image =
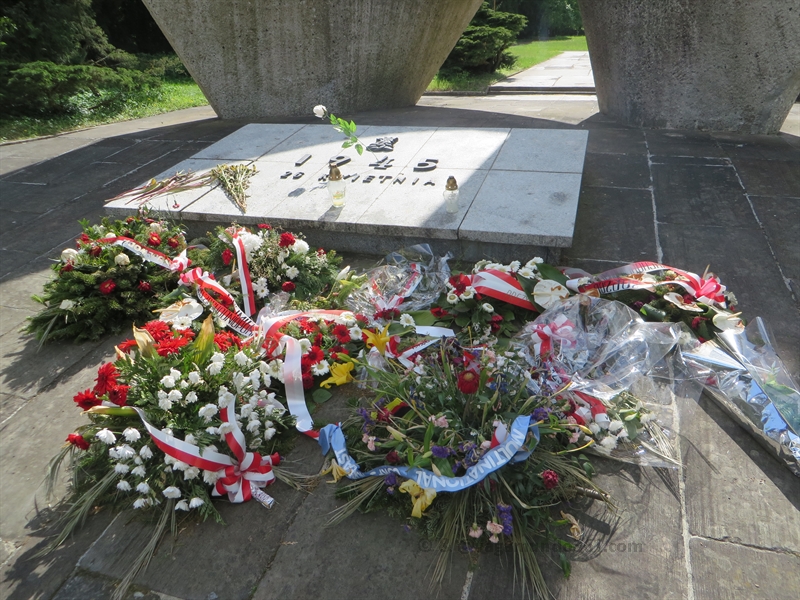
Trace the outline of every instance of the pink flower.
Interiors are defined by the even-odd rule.
[[[499,541],[499,539],[496,534],[494,534],[490,536],[489,541],[492,543],[497,544]]]
[[[548,491],[558,486],[559,482],[559,477],[557,473],[549,469],[542,472],[541,475],[543,480],[544,486]]]
[[[487,522],[486,529],[488,531],[492,534],[499,534],[503,532],[503,525],[499,523],[491,522]]]
[[[433,422],[436,427],[447,428],[449,425],[447,418],[443,415],[437,418],[431,415],[429,418],[429,421]]]
[[[469,532],[468,533],[469,536],[476,539],[481,537],[483,533],[483,529],[479,528],[477,524],[478,523],[473,523],[471,528]]]

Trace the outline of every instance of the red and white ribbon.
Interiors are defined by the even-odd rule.
[[[243,299],[244,311],[247,316],[253,316],[256,312],[256,307],[252,281],[246,256],[246,250],[243,241],[239,235],[245,229],[239,229],[234,232],[232,236],[232,241],[237,257],[237,263],[242,294]]]
[[[263,458],[259,453],[246,451],[246,441],[235,417],[235,397],[221,411],[221,420],[228,425],[225,440],[235,457],[207,449],[201,452],[199,447],[176,438],[172,435],[157,428],[148,422],[144,413],[141,409],[134,407],[156,446],[168,456],[197,468],[218,473],[219,477],[216,482],[212,495],[219,496],[227,494],[230,501],[234,503],[246,502],[253,496],[253,488],[262,488],[274,482],[275,478],[272,468],[281,462],[278,453]]]
[[[232,296],[224,287],[214,280],[213,276],[199,268],[196,268],[181,274],[180,283],[188,287],[195,286],[198,299],[206,306],[221,320],[230,328],[246,338],[254,334],[257,328],[256,323],[238,307]],[[224,301],[219,300],[218,297],[224,299]]]
[[[420,268],[417,263],[410,263],[409,266],[411,272],[400,291],[396,294],[387,300],[383,297],[377,281],[373,279],[370,284],[375,294],[372,303],[377,312],[396,309],[404,300],[414,292],[421,282],[423,276]]]
[[[183,271],[190,265],[190,261],[186,255],[186,249],[173,259],[166,255],[153,249],[143,245],[135,240],[124,236],[110,236],[98,240],[98,243],[104,243],[116,246],[120,246],[133,253],[139,256],[144,260],[155,264],[169,270],[179,272]]]
[[[536,324],[532,334],[540,339],[534,345],[534,353],[539,356],[545,357],[553,352],[554,341],[558,341],[563,347],[571,347],[575,345],[575,325],[565,315],[559,315],[553,322],[545,324]]]
[[[477,293],[509,303],[533,311],[537,311],[536,307],[532,304],[518,280],[513,276],[504,272],[492,269],[479,271],[479,272],[471,276],[471,284]]]

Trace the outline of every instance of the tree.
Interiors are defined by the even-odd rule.
[[[492,9],[488,2],[484,2],[448,57],[443,66],[444,70],[465,70],[473,72],[493,72],[501,67],[513,65],[515,59],[507,50],[515,41],[527,22],[527,18],[522,15],[497,11]]]

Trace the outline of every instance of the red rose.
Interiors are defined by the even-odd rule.
[[[271,230],[272,228],[270,224],[262,223],[261,223],[256,226],[260,229]]]
[[[392,450],[387,454],[385,458],[388,463],[396,465],[401,463],[400,457],[396,451]]]
[[[287,232],[280,234],[279,245],[281,247],[287,247],[291,246],[295,243],[296,239],[292,233]]]
[[[177,248],[179,245],[179,241],[174,237],[170,237],[167,241],[168,246],[172,248]]]
[[[107,295],[111,294],[116,288],[116,283],[112,279],[108,279],[99,285],[99,290],[102,294]]]
[[[69,272],[73,270],[74,266],[72,262],[67,262],[62,266],[61,271],[62,272]]]
[[[98,395],[102,395],[110,391],[112,388],[116,387],[116,379],[119,374],[113,363],[107,363],[98,368],[98,375],[96,379],[96,384],[93,391]]]
[[[309,371],[302,374],[303,388],[307,390],[314,387],[314,382],[312,373]]]
[[[146,281],[140,281],[138,284],[138,290],[144,293],[150,292],[152,288],[150,283]]]
[[[548,491],[558,486],[559,482],[559,478],[558,474],[554,471],[549,469],[542,472],[541,475],[543,480],[544,486]]]
[[[430,311],[434,317],[439,318],[440,318],[451,315],[447,311],[442,308],[438,307],[434,307]]]
[[[119,406],[125,406],[127,403],[127,396],[130,386],[124,385],[118,385],[108,391],[108,400]]]
[[[85,411],[88,410],[94,406],[99,406],[102,402],[92,390],[88,389],[75,395],[73,399],[78,406]]]
[[[89,250],[89,254],[93,257],[97,257],[101,255],[102,251],[102,248],[98,245],[93,245]]]
[[[479,375],[470,369],[459,374],[457,380],[457,386],[462,393],[467,394],[472,394],[478,391],[479,383]]]
[[[289,293],[293,292],[296,288],[295,284],[291,281],[287,281],[283,283],[281,287],[284,292],[288,292]]]
[[[79,237],[77,241],[78,243],[78,247],[80,247],[80,244],[87,244],[91,242],[91,238],[85,233],[82,233]]]
[[[222,252],[221,257],[224,265],[226,266],[230,265],[233,259],[233,252],[229,249],[227,248]]]
[[[162,241],[158,233],[154,232],[152,232],[149,236],[147,242],[149,246],[155,247],[159,246],[162,242]]]
[[[66,441],[82,450],[86,450],[90,448],[90,443],[80,434],[76,433],[72,433],[67,436]]]
[[[317,249],[317,255],[320,257],[322,257],[326,255],[326,253],[325,249],[320,247],[320,248]]]

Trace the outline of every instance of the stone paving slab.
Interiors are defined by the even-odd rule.
[[[560,54],[555,57],[508,77],[490,86],[489,93],[562,93],[566,91],[593,94],[595,87],[591,64],[588,52],[580,51],[568,51]]]
[[[271,221],[306,232],[311,229],[379,236],[423,236],[443,240],[465,240],[473,243],[524,244],[559,248],[571,245],[588,133],[584,131],[522,129],[434,128],[367,126],[360,138],[366,143],[380,137],[397,137],[396,150],[389,153],[365,153],[362,157],[341,148],[341,136],[330,127],[293,124],[249,124],[160,175],[160,179],[180,170],[205,170],[220,162],[253,161],[258,171],[252,179],[246,212],[234,207],[221,188],[209,186],[149,201],[150,208],[189,221],[257,223]],[[359,177],[347,185],[347,201],[343,208],[332,208],[324,181],[330,158],[341,155],[352,159],[340,167],[345,178]],[[453,175],[460,184],[459,211],[451,215],[445,211],[443,194],[446,177]],[[110,214],[125,215],[134,211],[129,201],[116,200],[106,204]],[[416,173],[414,169],[428,159],[437,159],[436,170]],[[384,171],[370,168],[379,158],[393,161],[392,167]],[[301,166],[295,164],[305,155],[311,155]],[[484,219],[488,207],[493,218]],[[458,245],[451,248],[458,256]]]

